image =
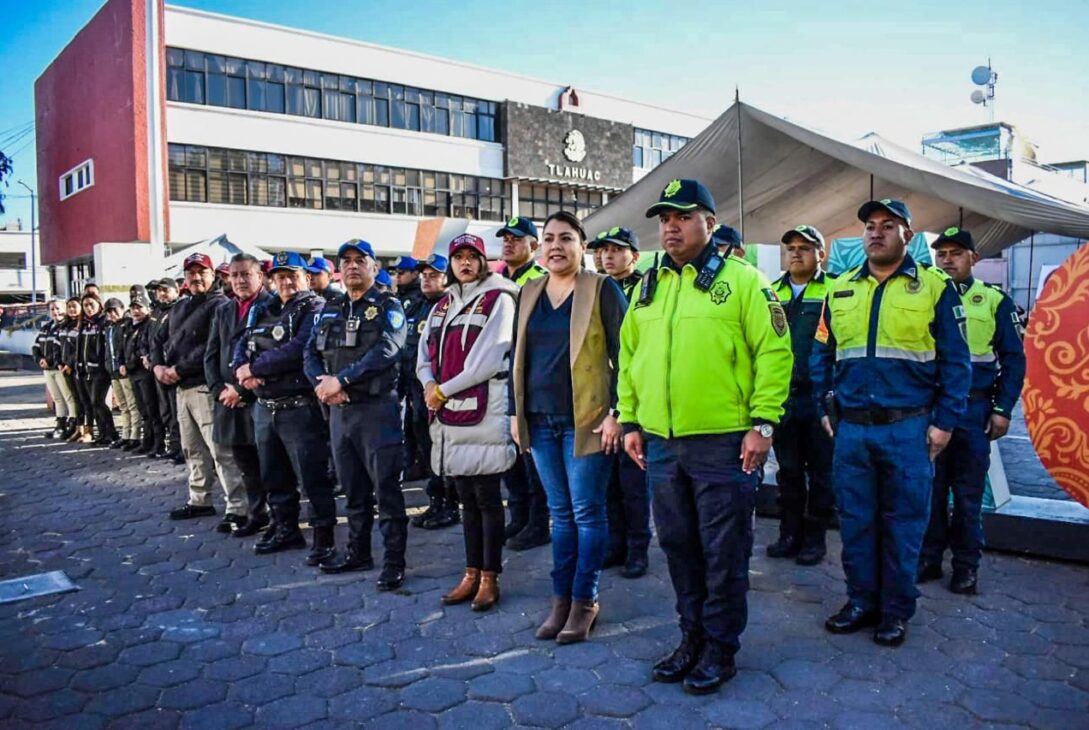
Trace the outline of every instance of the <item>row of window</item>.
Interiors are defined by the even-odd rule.
[[[563,209],[574,214],[581,220],[603,206],[603,196],[601,192],[544,185],[530,185],[522,184],[519,189],[519,214],[541,222],[553,213]]]
[[[689,138],[636,128],[633,135],[633,166],[637,168],[652,169],[656,167],[687,143]]]
[[[190,145],[169,144],[169,194],[171,200],[242,205],[390,213],[431,217],[441,216],[496,221],[505,220],[503,181],[497,179],[332,160]]]
[[[88,159],[60,176],[59,181],[59,196],[62,201],[89,187],[94,184],[94,167],[93,160]]]
[[[176,48],[167,48],[167,99],[174,101],[285,114],[417,131],[493,142],[498,141],[497,103],[378,81]]]

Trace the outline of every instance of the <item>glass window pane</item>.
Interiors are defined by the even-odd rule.
[[[407,196],[405,188],[394,187],[392,190],[392,212],[396,214],[406,214],[406,209]]]
[[[332,74],[322,74],[321,79],[321,87],[326,90],[339,90],[339,76]]]
[[[166,51],[167,64],[170,66],[180,66],[184,65],[185,59],[185,54],[183,50],[175,48],[167,48]]]
[[[201,171],[190,170],[186,172],[186,199],[191,202],[206,202],[207,199],[205,181],[205,173]]]
[[[310,70],[303,70],[302,73],[303,84],[306,86],[316,88],[320,88],[321,82],[321,76],[318,72]]]
[[[339,120],[339,93],[334,91],[324,91],[322,94],[322,118],[330,120]]]
[[[276,64],[267,64],[267,80],[279,83],[283,83],[285,80],[285,71],[284,67]]]
[[[185,179],[186,171],[179,169],[173,169],[168,172],[169,188],[169,200],[186,201]]]
[[[355,163],[341,163],[341,176],[344,181],[357,181],[357,167]]]
[[[450,176],[446,173],[436,173],[436,188],[440,190],[448,190],[450,185],[449,180]]]
[[[236,76],[227,76],[227,105],[232,108],[246,108],[246,79]]]
[[[188,69],[201,71],[205,70],[205,59],[204,54],[198,51],[184,51],[185,60],[185,64]]]
[[[268,169],[271,174],[283,174],[285,170],[285,160],[282,155],[272,154],[271,153],[267,155],[267,165]]]
[[[321,159],[306,158],[306,177],[319,178],[323,177],[323,168]]]
[[[374,209],[376,212],[389,213],[390,209],[390,188],[383,186],[375,186],[375,202]]]
[[[323,200],[322,193],[323,183],[319,180],[308,180],[306,184],[307,196],[307,208],[323,209]]]
[[[356,96],[356,118],[359,124],[374,124],[373,104],[372,99],[369,95],[363,95],[361,94]]]
[[[341,171],[339,163],[330,161],[331,162],[326,163],[326,179],[331,180],[339,180]]]
[[[406,118],[405,105],[403,101],[393,101],[391,105],[391,113],[390,126],[399,129],[406,129]]]
[[[170,167],[181,167],[186,165],[186,149],[184,145],[176,144],[168,144],[168,161]]]
[[[239,150],[228,150],[228,163],[230,171],[246,171],[246,156],[244,152]]]
[[[229,75],[245,75],[245,63],[242,59],[234,58],[226,58],[226,73]]]
[[[252,205],[264,206],[268,206],[268,178],[258,175],[254,175],[249,177],[249,199]]]
[[[346,93],[340,93],[338,96],[338,103],[339,107],[338,112],[339,120],[352,123],[356,122],[356,108],[354,95]]]
[[[207,76],[207,103],[211,105],[220,106],[227,106],[227,96],[226,75],[215,73],[209,73]]]
[[[184,70],[178,68],[168,67],[167,72],[167,82],[166,95],[168,100],[173,101],[183,101],[183,91],[185,75]]]
[[[304,89],[301,85],[287,85],[286,90],[286,113],[293,115],[304,115],[305,104]]]
[[[340,187],[341,201],[341,209],[354,211],[358,209],[357,192],[357,185],[342,183]]]
[[[226,150],[217,148],[212,148],[208,150],[208,167],[213,170],[227,170],[227,154]]]
[[[289,196],[288,201],[290,207],[299,208],[306,207],[305,186],[305,181],[300,179],[293,179],[288,182]]]
[[[288,159],[289,173],[290,177],[305,177],[305,158],[293,157]]]
[[[284,67],[284,79],[285,83],[289,83],[302,84],[303,80],[303,75],[301,69],[292,67]]]
[[[435,134],[449,135],[450,131],[449,122],[449,110],[436,108],[435,112],[434,129]]]
[[[634,167],[641,168],[643,165],[643,148],[637,146],[633,148],[633,152],[632,163]]]
[[[321,112],[320,91],[315,88],[303,87],[303,103],[302,114],[309,117],[316,118],[321,118]]]
[[[496,141],[495,124],[495,119],[491,116],[478,116],[478,139],[491,142]]]
[[[249,78],[266,79],[266,64],[256,61],[246,61],[246,71]]]
[[[270,177],[268,181],[268,206],[286,207],[286,191],[284,178],[280,177]]]
[[[247,175],[231,174],[228,179],[229,187],[229,203],[239,205],[246,205],[247,201]]]
[[[373,124],[380,126],[389,126],[389,102],[384,99],[375,98],[373,103],[374,119]]]
[[[206,148],[191,145],[187,147],[187,157],[186,164],[190,167],[197,167],[202,168],[206,167]]]
[[[276,113],[284,113],[285,109],[285,88],[284,84],[269,81],[265,85],[265,111]]]
[[[218,172],[213,172],[208,174],[208,202],[215,203],[228,203],[227,178],[226,173]]]
[[[421,124],[420,115],[420,109],[419,105],[413,104],[406,104],[406,110],[407,114],[406,121],[406,128],[415,131],[420,131]]]
[[[423,212],[422,199],[422,191],[418,188],[407,188],[406,211],[408,215],[415,216],[421,216]]]
[[[183,89],[183,100],[188,102],[201,104],[205,103],[205,92],[204,94],[205,75],[200,72],[187,71],[185,77],[185,85]]]
[[[354,92],[354,79],[347,76],[339,76],[339,90],[343,92]]]
[[[401,186],[405,186],[407,183],[407,174],[405,169],[401,168],[395,168],[392,173],[392,180],[394,185]]]
[[[264,111],[266,107],[266,83],[262,80],[250,77],[247,81],[247,108],[253,110]]]

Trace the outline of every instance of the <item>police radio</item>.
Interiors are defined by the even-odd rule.
[[[718,273],[725,263],[724,258],[719,254],[715,252],[708,260],[700,271],[694,283],[695,287],[702,291],[708,291],[712,285]]]
[[[648,306],[652,302],[657,281],[657,276],[659,265],[659,253],[656,253],[654,263],[643,278],[639,297],[635,305],[637,307]]]

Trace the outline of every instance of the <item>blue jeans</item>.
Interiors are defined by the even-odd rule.
[[[601,452],[579,457],[574,456],[575,429],[572,415],[529,414],[529,425],[532,455],[545,491],[552,520],[553,592],[556,597],[585,601],[596,600],[608,537],[606,505],[606,490],[612,458]]]
[[[915,581],[924,534],[928,525],[934,468],[930,461],[926,435],[929,423],[929,416],[921,415],[888,425],[863,425],[841,421],[835,436],[833,486],[840,515],[843,566],[851,603],[866,610],[879,609],[885,617],[907,620],[913,616],[919,594]]]

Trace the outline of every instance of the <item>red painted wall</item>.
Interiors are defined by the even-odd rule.
[[[149,240],[147,152],[146,32],[145,2],[141,0],[109,0],[35,82],[37,165],[40,198],[42,263],[57,264],[79,258],[90,259],[95,243]],[[94,160],[94,185],[62,201],[59,195],[59,176],[89,158]],[[161,67],[165,66],[163,47],[159,48]]]

